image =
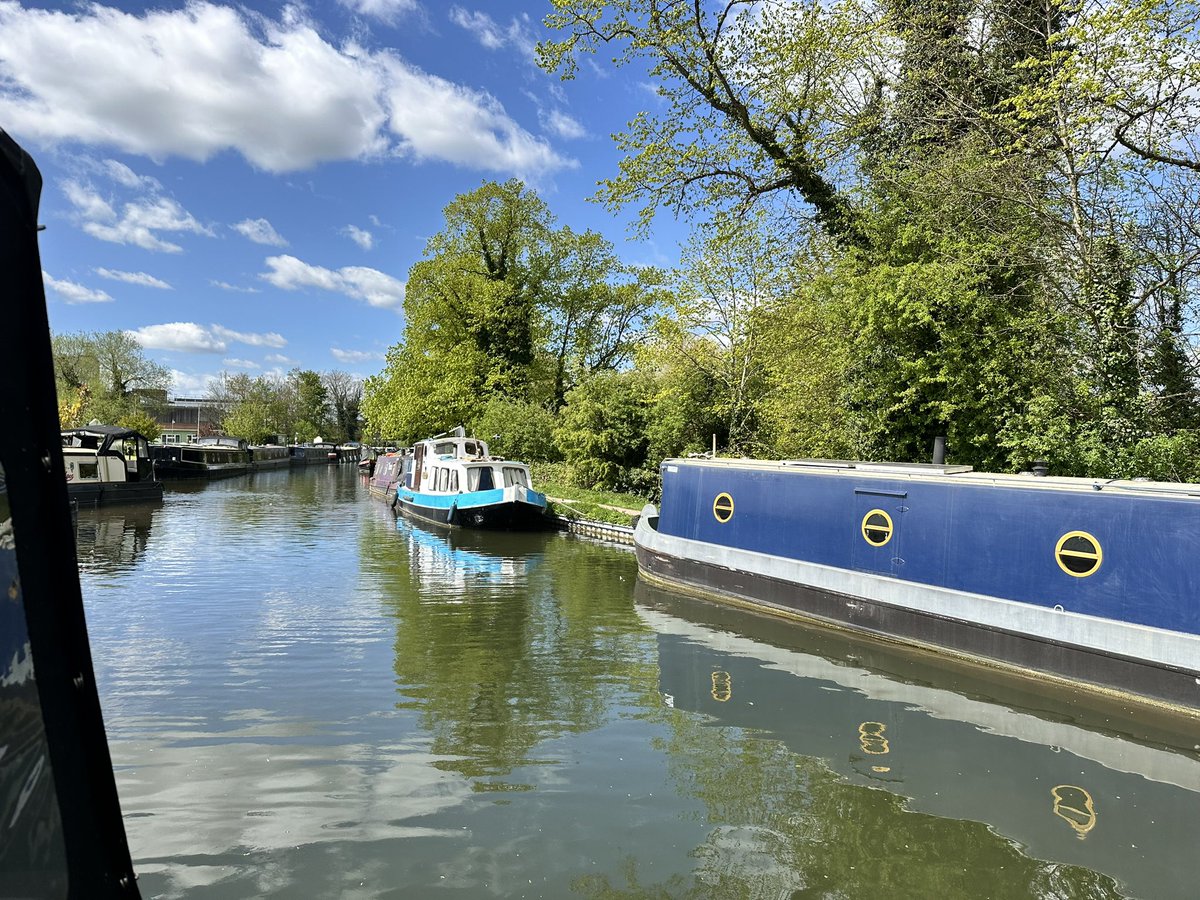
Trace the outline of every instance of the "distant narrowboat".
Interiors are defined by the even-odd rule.
[[[374,461],[374,468],[368,480],[368,491],[371,496],[386,502],[394,507],[397,501],[397,492],[404,480],[406,462],[411,472],[411,453],[390,453],[376,457]]]
[[[290,466],[291,459],[288,447],[276,445],[253,445],[248,448],[251,470],[256,471],[279,468],[284,468]]]
[[[134,430],[98,424],[62,431],[62,450],[67,482],[68,496],[80,505],[95,505],[162,500],[163,484],[155,478],[149,445],[145,437]]]
[[[404,456],[403,478],[397,493],[399,507],[408,516],[435,524],[478,528],[533,529],[546,527],[546,497],[531,488],[529,469],[524,463],[491,457],[486,442],[465,436],[461,428],[453,433],[418,442],[411,457]],[[377,464],[377,474],[385,456]]]
[[[245,442],[234,438],[218,436],[200,438],[196,443],[156,445],[152,448],[155,472],[159,478],[168,479],[198,478],[217,479],[246,474],[250,469],[250,454]]]
[[[1195,565],[1196,534],[1200,534],[1200,485],[972,473],[969,467],[838,462],[673,459],[663,463],[661,510],[648,505],[638,523],[634,540],[640,572],[652,581],[790,617],[839,626],[1106,691],[1136,695],[1191,710],[1200,709],[1200,568]]]
[[[289,445],[290,465],[328,464],[330,460],[328,446],[312,443]]]

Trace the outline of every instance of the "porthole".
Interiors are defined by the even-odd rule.
[[[1072,531],[1065,534],[1058,540],[1055,550],[1055,557],[1059,566],[1065,573],[1074,577],[1085,577],[1095,573],[1101,566],[1103,555],[1101,545],[1093,535],[1082,531]]]
[[[882,547],[890,541],[894,531],[894,524],[889,514],[881,509],[873,509],[864,516],[861,525],[862,536],[871,545],[875,547]]]
[[[723,492],[716,496],[713,503],[713,513],[718,522],[725,523],[731,519],[734,511],[734,501],[730,494]]]

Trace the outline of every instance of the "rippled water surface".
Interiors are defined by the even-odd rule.
[[[433,532],[396,519],[346,468],[314,467],[169,490],[161,506],[80,512],[78,551],[97,674],[131,848],[144,897],[253,897],[912,898],[1192,898],[1197,897],[1200,760],[1195,725],[997,680],[982,673],[648,589],[629,550],[562,535]]]

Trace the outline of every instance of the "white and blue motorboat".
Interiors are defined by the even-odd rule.
[[[1015,670],[1041,680],[1059,680],[1200,712],[1200,571],[1194,556],[1200,525],[1200,485],[976,473],[968,467],[803,460],[776,461],[671,459],[663,463],[661,508],[646,507],[634,533],[640,573],[651,581],[780,615],[845,628]]]
[[[411,454],[403,457],[402,477],[396,491],[395,505],[408,516],[434,524],[478,528],[515,529],[520,530],[546,527],[546,497],[531,488],[529,467],[524,463],[491,456],[486,442],[469,436],[460,428],[451,433],[416,442]]]

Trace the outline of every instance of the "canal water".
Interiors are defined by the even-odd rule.
[[[231,898],[850,898],[1196,898],[1200,867],[1200,742],[1193,725],[987,673],[658,591],[640,583],[630,550],[567,535],[433,532],[398,519],[345,468],[315,467],[168,490],[162,505],[79,512],[79,562],[95,664],[129,840],[144,897]]]

